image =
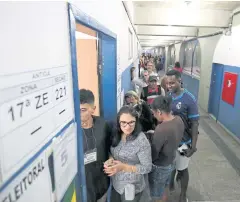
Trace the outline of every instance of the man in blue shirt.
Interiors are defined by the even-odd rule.
[[[198,124],[199,116],[197,102],[194,96],[184,88],[181,88],[181,75],[178,71],[174,70],[170,70],[167,74],[167,85],[169,92],[172,97],[172,104],[171,108],[174,115],[177,115],[181,117],[185,125],[185,130],[183,138],[179,146],[176,156],[176,170],[178,170],[177,180],[181,181],[181,191],[180,198],[179,202],[184,202],[188,201],[186,195],[189,179],[189,175],[188,168],[190,158],[197,150],[196,146],[198,137]],[[170,189],[174,189],[174,179],[176,171],[173,173],[172,180],[170,185]]]

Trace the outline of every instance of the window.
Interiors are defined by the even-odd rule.
[[[128,39],[129,51],[129,55],[128,53],[129,56],[129,59],[132,59],[133,57],[133,35],[130,29],[129,28]]]
[[[174,68],[175,60],[175,47],[176,46],[172,45],[168,47],[168,52],[167,56],[168,64],[167,62],[168,67],[172,68],[173,66]]]
[[[200,78],[201,57],[201,53],[199,41],[197,40],[192,41],[184,42],[181,47],[180,52],[180,61],[185,73],[192,75],[196,77]]]
[[[196,42],[195,47],[193,55],[193,60],[192,75],[194,75],[196,77],[200,78],[201,62],[201,51],[199,42],[197,40],[197,44]]]

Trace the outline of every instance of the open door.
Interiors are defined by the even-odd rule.
[[[98,35],[96,31],[92,29],[78,23],[76,25],[76,41],[77,57],[78,73],[79,89],[87,89],[92,91],[95,97],[95,104],[96,106],[95,115],[98,116],[100,115],[99,93],[99,88],[98,67]]]
[[[117,78],[116,71],[117,67],[116,60],[116,39],[102,33],[99,34],[100,42],[99,48],[100,56],[100,61],[99,66],[101,77],[101,105],[104,110],[101,111],[101,113],[104,117],[107,120],[112,121],[110,120],[115,120],[117,111],[117,82],[116,84]]]

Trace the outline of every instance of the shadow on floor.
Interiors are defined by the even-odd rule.
[[[188,200],[189,202],[196,201],[204,201],[204,197],[199,193],[200,192],[196,190],[191,187],[188,187]],[[177,187],[176,191],[171,193],[169,197],[168,202],[178,202],[180,193],[180,189],[178,188]]]

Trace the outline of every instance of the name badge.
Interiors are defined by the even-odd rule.
[[[88,151],[87,151],[84,156],[84,165],[97,161],[97,149],[92,150]]]

